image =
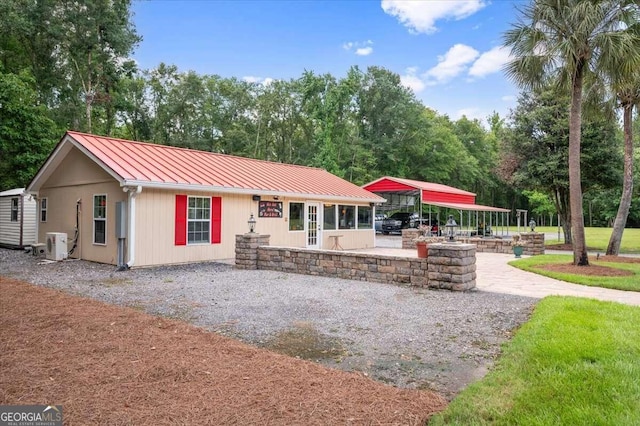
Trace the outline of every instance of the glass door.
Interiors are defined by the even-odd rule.
[[[314,249],[320,249],[321,234],[320,225],[319,211],[320,207],[319,203],[306,203],[306,214],[305,220],[306,226],[307,244],[307,248]]]

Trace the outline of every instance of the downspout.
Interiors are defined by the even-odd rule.
[[[35,239],[34,243],[37,244],[39,243],[39,224],[41,219],[40,204],[40,199],[36,196],[31,195],[33,196],[35,201],[36,201],[36,213],[35,234]]]
[[[34,192],[29,193],[29,195],[35,200],[36,204],[36,212],[35,233],[35,238],[34,242],[35,244],[39,243],[39,225],[41,218],[40,205],[40,201],[39,194]]]
[[[20,226],[19,237],[19,244],[20,248],[23,248],[24,226],[24,193],[20,195],[20,223],[19,228]]]
[[[130,268],[134,265],[135,259],[135,211],[136,213],[135,205],[135,201],[138,194],[142,192],[142,188],[139,184],[137,187],[127,187],[123,188],[123,191],[128,192],[128,221],[127,225],[128,237],[127,235],[128,243],[128,255],[129,259],[126,263],[126,267]]]

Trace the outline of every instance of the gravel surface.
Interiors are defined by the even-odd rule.
[[[470,383],[483,376],[499,353],[500,346],[528,317],[537,299],[484,292],[458,293],[402,287],[392,285],[267,271],[243,271],[222,263],[203,263],[116,272],[114,266],[74,260],[50,263],[20,251],[0,249],[0,275],[6,276],[115,304],[140,309],[152,314],[181,319],[216,332],[237,338],[246,342],[315,361],[327,366],[362,373],[374,379],[400,387],[432,389],[450,398]]]

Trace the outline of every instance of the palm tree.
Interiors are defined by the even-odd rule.
[[[522,19],[504,34],[505,45],[510,47],[514,59],[505,65],[505,72],[510,78],[525,89],[533,89],[551,81],[559,85],[568,84],[571,90],[571,99],[569,125],[569,185],[574,264],[588,266],[588,261],[585,238],[580,165],[581,143],[582,100],[584,80],[589,73],[599,73],[612,68],[612,64],[624,64],[625,72],[640,64],[640,59],[628,37],[634,31],[624,23],[630,22],[637,9],[636,0],[536,0],[521,10]]]
[[[614,223],[613,229],[606,252],[607,255],[617,255],[619,252],[622,236],[629,212],[633,190],[633,171],[634,153],[632,123],[633,113],[633,108],[640,105],[640,68],[635,70],[634,75],[616,87],[616,95],[619,105],[623,111],[624,151],[623,186],[621,198],[617,214]]]

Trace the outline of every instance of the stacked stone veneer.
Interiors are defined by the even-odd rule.
[[[428,269],[428,286],[431,288],[437,288],[458,291],[462,291],[474,289],[476,281],[476,246],[472,244],[446,243],[436,243],[434,244],[429,244]]]
[[[418,229],[412,228],[402,229],[402,249],[415,249],[416,245],[413,240],[419,236],[420,232]]]
[[[236,267],[242,269],[256,269],[273,270],[312,275],[318,275],[348,279],[389,283],[411,286],[437,288],[461,291],[475,288],[475,246],[466,244],[434,244],[429,247],[430,256],[426,259],[344,251],[314,250],[299,248],[269,246],[269,236],[260,236],[256,234],[236,235]]]
[[[416,249],[416,244],[414,240],[420,236],[420,230],[413,228],[402,229],[402,249]],[[433,238],[437,238],[439,242],[444,242],[444,237],[439,237],[433,236]],[[428,243],[431,244],[433,243]]]
[[[513,253],[512,244],[513,246],[513,242],[510,238],[505,240],[494,238],[481,238],[472,238],[468,239],[468,243],[476,245],[477,249],[477,252],[504,253]]]
[[[381,282],[422,287],[427,287],[427,259],[399,257],[386,255],[378,255],[367,253],[329,251],[282,247],[259,247],[258,252],[258,269],[265,269],[311,275],[318,275],[365,281]]]
[[[513,253],[513,243],[512,239],[484,238],[471,238],[467,241],[471,244],[476,244],[478,252],[503,253]],[[528,255],[540,255],[545,253],[544,238],[544,233],[521,233],[521,241],[524,245],[524,249],[523,254]]]
[[[247,233],[243,235],[236,235],[236,241],[235,252],[236,258],[235,260],[236,268],[241,269],[258,269],[258,247],[262,246],[269,245],[270,235],[264,235],[256,233]]]
[[[545,253],[544,237],[544,233],[532,232],[526,233],[521,233],[521,239],[524,244],[524,249],[523,254],[528,255],[541,255]]]

